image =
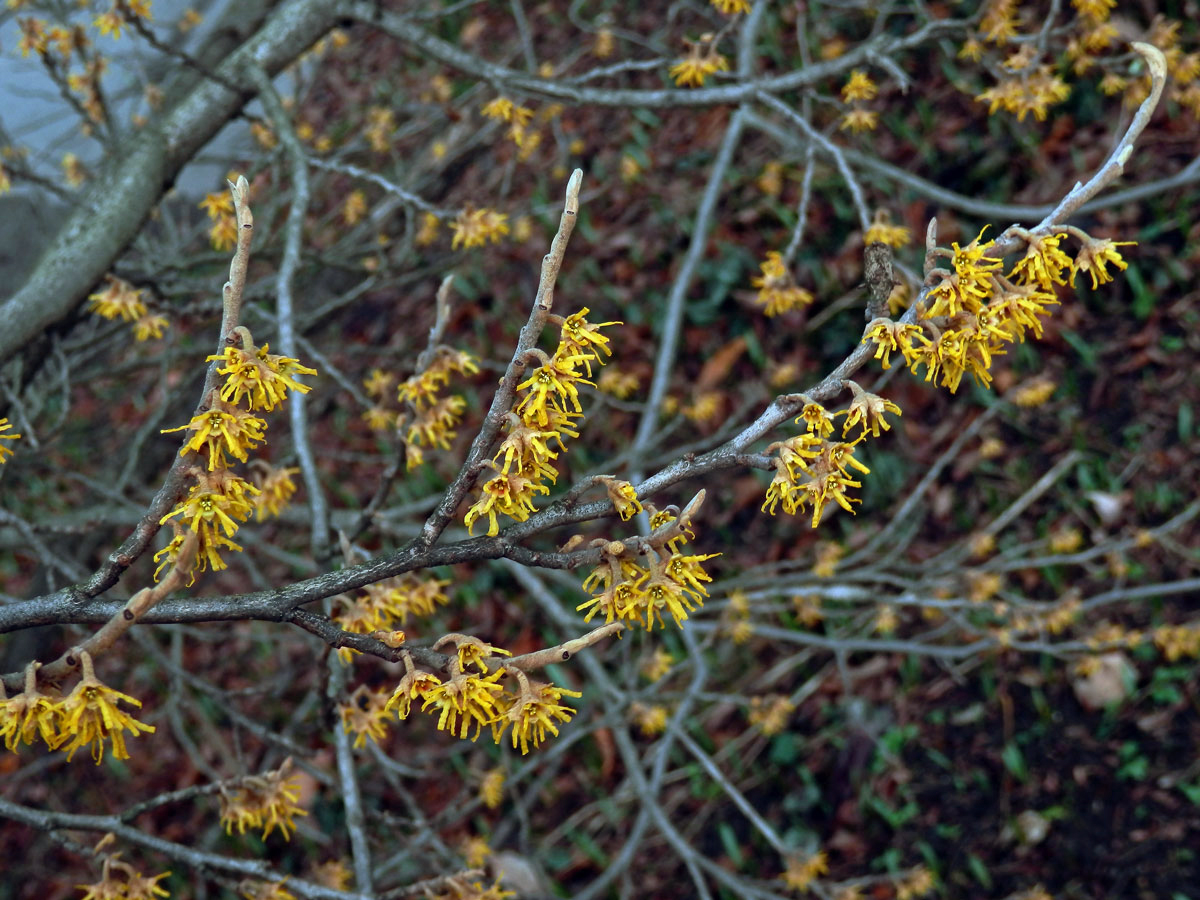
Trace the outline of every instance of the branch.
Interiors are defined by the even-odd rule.
[[[237,93],[209,79],[194,88],[156,124],[147,126],[121,150],[108,172],[97,180],[51,243],[24,286],[0,306],[0,320],[6,323],[0,334],[0,362],[29,346],[39,334],[71,313],[132,240],[181,169],[251,98],[253,90]],[[335,23],[337,7],[335,0],[290,0],[279,6],[261,28],[226,59],[216,72],[226,81],[244,83],[248,64],[256,63],[272,74],[282,70]]]

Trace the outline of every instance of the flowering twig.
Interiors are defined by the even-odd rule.
[[[552,307],[555,285],[564,260],[566,249],[577,220],[582,171],[576,168],[570,177],[558,230],[552,240],[550,250],[543,259],[538,288],[528,320],[521,331],[511,360],[460,471],[446,492],[442,501],[424,524],[419,542],[423,549],[431,548],[451,520],[458,506],[473,486],[498,434],[505,415],[511,407],[517,383],[524,370],[523,360],[536,343]]]

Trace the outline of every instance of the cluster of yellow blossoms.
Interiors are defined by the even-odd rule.
[[[848,130],[855,133],[874,130],[878,122],[878,112],[867,108],[864,103],[875,99],[878,94],[878,87],[866,72],[860,69],[853,69],[841,92],[843,102],[849,105],[842,118],[839,130]]]
[[[812,505],[812,528],[818,526],[827,504],[831,501],[853,514],[853,504],[862,502],[846,495],[847,489],[861,487],[861,483],[851,477],[850,468],[868,474],[870,470],[854,456],[856,446],[870,434],[877,438],[882,430],[891,429],[884,413],[900,414],[900,409],[894,403],[864,390],[854,382],[846,381],[854,398],[846,410],[831,414],[820,404],[807,399],[797,423],[803,421],[808,429],[805,433],[767,446],[766,453],[774,455],[775,476],[768,488],[762,510],[775,514],[778,506],[791,515],[805,513],[808,505]],[[828,441],[833,432],[836,415],[846,415],[841,432],[844,439],[857,426],[861,426],[862,432],[852,441]]]
[[[441,392],[455,374],[466,376],[476,374],[479,370],[477,361],[471,354],[441,345],[435,349],[431,363],[397,386],[397,399],[408,407],[406,412],[395,412],[384,403],[395,381],[395,376],[380,369],[373,369],[363,383],[369,396],[376,401],[363,415],[370,427],[379,430],[397,429],[403,431],[407,467],[410,471],[426,462],[423,447],[449,449],[466,407],[465,397],[458,395],[442,396]]]
[[[207,193],[199,205],[206,213],[212,223],[209,234],[211,246],[217,251],[224,252],[233,248],[237,241],[237,222],[234,212],[233,199],[228,191]],[[229,179],[234,184],[237,180],[236,176]]]
[[[424,461],[422,446],[449,449],[467,403],[461,395],[440,396],[440,392],[454,374],[468,376],[479,372],[477,361],[468,353],[439,346],[431,364],[398,386],[398,399],[410,405],[411,421],[404,417],[400,425],[408,424],[404,440],[407,457],[407,468],[412,469]]]
[[[994,357],[1005,353],[1006,344],[1024,341],[1027,333],[1042,337],[1041,317],[1050,315],[1049,307],[1059,304],[1055,287],[1072,285],[1079,271],[1091,276],[1094,288],[1113,279],[1106,266],[1127,267],[1116,248],[1130,243],[1092,238],[1076,228],[1069,226],[1042,234],[1012,228],[1012,233],[1026,242],[1025,254],[1003,275],[1003,260],[987,255],[995,242],[980,243],[982,233],[965,248],[953,243],[953,251],[937,250],[939,254],[950,257],[952,270],[936,268],[927,275],[927,282],[932,284],[917,324],[901,324],[883,317],[869,323],[864,341],[873,341],[877,348],[875,356],[887,369],[891,351],[900,352],[913,372],[924,365],[928,382],[940,377],[940,384],[955,392],[967,372],[980,384],[988,387],[992,379],[989,371]],[[1061,249],[1060,243],[1069,233],[1082,243],[1074,260]]]
[[[509,233],[508,216],[488,208],[475,208],[468,205],[458,215],[450,227],[453,233],[452,242],[452,249],[457,249],[461,246],[465,249],[484,246],[489,242],[498,243],[501,238]]]
[[[104,857],[101,880],[92,884],[81,884],[75,886],[85,892],[81,900],[151,900],[168,897],[169,893],[157,883],[170,875],[169,871],[148,878],[139,870],[121,861],[119,852]]]
[[[111,275],[106,275],[108,285],[104,290],[89,295],[89,311],[109,320],[121,319],[132,324],[136,341],[161,338],[169,323],[165,316],[149,312],[140,289],[135,289],[130,283]]]
[[[269,345],[256,346],[248,329],[240,325],[230,336],[231,344],[221,353],[206,359],[224,363],[216,372],[227,377],[223,386],[210,393],[206,409],[195,415],[187,425],[164,429],[164,433],[185,430],[193,432],[180,451],[181,456],[192,453],[208,458],[206,468],[192,467],[190,473],[194,479],[187,497],[161,519],[160,525],[171,521],[176,534],[167,546],[154,556],[160,563],[155,575],[178,561],[189,531],[197,536],[195,557],[190,561],[193,582],[195,571],[226,569],[220,550],[242,550],[231,538],[257,508],[260,517],[277,513],[296,488],[290,477],[297,469],[275,469],[256,461],[260,474],[258,486],[232,472],[229,456],[246,462],[249,452],[264,441],[265,421],[252,413],[257,410],[272,410],[284,402],[288,389],[306,393],[311,389],[294,378],[299,374],[316,374],[316,370],[300,364],[298,360],[269,353]]]
[[[776,251],[769,251],[760,266],[762,274],[752,279],[752,284],[758,291],[756,301],[767,317],[773,317],[789,310],[802,308],[811,304],[815,298],[811,293],[797,285],[789,268],[782,258],[782,254]]]
[[[390,632],[396,623],[405,624],[409,616],[424,617],[432,615],[438,605],[446,605],[449,601],[443,589],[451,582],[434,578],[421,579],[410,572],[366,586],[362,595],[354,599],[342,595],[336,599],[343,610],[332,618],[344,631],[363,634]],[[338,654],[347,663],[357,651],[341,647]]]
[[[1034,32],[1044,29],[1041,17],[1023,19],[1019,0],[990,0],[975,32],[959,50],[959,58],[982,63],[991,71],[999,72],[998,82],[975,97],[980,102],[989,104],[989,115],[1002,111],[1013,114],[1021,121],[1030,113],[1039,121],[1046,120],[1048,108],[1067,99],[1072,89],[1056,71],[1063,67],[1056,61],[1046,59],[1044,43],[1031,39]],[[1097,87],[1107,95],[1123,94],[1127,106],[1137,106],[1149,94],[1150,80],[1147,74],[1133,81],[1127,76],[1125,59],[1117,53],[1125,44],[1121,31],[1110,19],[1116,0],[1072,0],[1073,13],[1059,32],[1066,37],[1062,60],[1076,77],[1098,70],[1104,72]],[[1170,77],[1168,97],[1200,117],[1200,52],[1185,53],[1179,43],[1180,22],[1159,16],[1141,39],[1163,51]]]
[[[298,780],[291,778],[292,759],[288,757],[278,769],[263,774],[240,778],[232,785],[220,785],[220,822],[228,835],[236,828],[239,834],[244,834],[247,828],[255,830],[262,828],[262,840],[266,839],[277,827],[286,841],[290,838],[290,832],[296,829],[294,817],[308,814],[298,803],[300,793]]]
[[[497,473],[480,487],[480,495],[465,515],[464,521],[470,531],[482,517],[488,520],[488,536],[495,536],[499,530],[498,516],[504,515],[517,521],[525,521],[534,510],[533,499],[537,494],[549,494],[547,482],[554,483],[558,475],[552,462],[558,455],[551,442],[565,452],[564,437],[579,437],[573,425],[582,415],[577,383],[592,384],[584,375],[592,376],[592,363],[604,364],[603,355],[611,355],[607,338],[598,330],[619,322],[589,323],[585,317],[589,310],[585,308],[567,318],[551,316],[561,327],[559,343],[553,355],[549,356],[539,350],[528,351],[542,363],[526,380],[517,386],[513,410],[506,414],[505,427],[507,432],[494,457],[485,464]]]
[[[515,104],[509,98],[500,96],[484,105],[481,112],[484,117],[506,122],[509,126],[507,136],[517,148],[533,150],[539,136],[536,132],[529,132],[528,127],[534,115],[533,109]]]
[[[448,634],[433,645],[436,650],[453,642],[456,651],[449,663],[447,680],[415,668],[409,655],[403,656],[406,672],[388,700],[381,704],[381,694],[364,690],[351,696],[352,704],[342,706],[343,730],[359,734],[358,747],[368,738],[378,740],[383,734],[386,714],[394,710],[400,720],[408,719],[414,701],[421,700],[421,710],[437,715],[437,728],[466,739],[476,740],[484,727],[489,728],[496,744],[509,732],[513,746],[525,754],[547,740],[547,734],[558,736],[558,723],[568,722],[577,710],[563,704],[563,697],[580,697],[581,693],[530,679],[519,666],[504,664],[500,657],[512,654],[469,635]],[[515,682],[515,692],[506,689],[499,681],[506,676]],[[491,791],[499,793],[502,782]]]
[[[875,358],[887,369],[892,351],[901,354],[914,374],[923,365],[927,382],[936,379],[954,393],[967,372],[982,386],[990,386],[992,361],[1012,342],[1023,342],[1028,333],[1041,337],[1042,320],[1058,302],[1057,287],[1073,286],[1077,273],[1090,275],[1093,289],[1112,280],[1108,267],[1127,268],[1117,248],[1131,243],[1092,238],[1073,226],[1057,226],[1041,234],[1014,227],[1009,233],[1025,242],[1025,252],[1005,273],[1003,259],[988,255],[996,242],[982,242],[983,232],[966,246],[935,250],[935,255],[950,258],[950,268],[935,268],[927,274],[928,293],[914,322],[904,323],[880,317],[868,324],[863,342],[876,344]],[[812,526],[816,528],[830,500],[851,513],[858,500],[847,495],[847,489],[862,487],[850,472],[870,473],[868,468],[853,455],[857,443],[890,427],[883,413],[901,413],[895,404],[846,381],[854,396],[849,408],[834,415],[807,398],[799,419],[807,424],[807,433],[768,446],[776,470],[762,508],[774,514],[778,506],[791,515],[813,509]],[[842,438],[856,425],[862,425],[862,433],[852,442],[831,442],[835,415],[844,415]],[[1081,244],[1073,260],[1059,245],[1069,234]]]
[[[106,741],[111,741],[113,757],[128,760],[124,731],[136,736],[143,732],[154,732],[156,728],[138,721],[118,707],[119,701],[141,708],[141,701],[106,686],[96,678],[91,657],[86,651],[79,651],[82,678],[66,698],[53,694],[42,693],[37,686],[37,662],[27,666],[23,693],[6,698],[0,682],[0,734],[9,750],[16,753],[20,743],[32,745],[40,738],[49,748],[65,750],[69,760],[80,747],[88,745],[97,765],[102,761]]]
[[[678,87],[702,87],[706,79],[713,73],[730,70],[727,58],[716,50],[716,36],[711,33],[704,33],[697,41],[685,40],[687,55],[670,67],[669,74]]]
[[[670,510],[658,511],[648,506],[652,533],[647,539],[636,543],[600,540],[601,564],[583,581],[583,589],[595,595],[577,607],[578,612],[586,610],[585,622],[602,612],[606,622],[620,621],[630,625],[639,624],[651,631],[656,624],[664,626],[664,610],[680,626],[708,594],[704,584],[712,580],[701,564],[719,554],[688,554],[686,544],[694,535],[690,517],[699,504],[694,500],[692,505],[677,516]]]

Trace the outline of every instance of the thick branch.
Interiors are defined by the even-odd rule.
[[[0,361],[7,359],[46,329],[71,313],[130,242],[183,166],[254,96],[251,87],[238,95],[219,83],[204,80],[156,124],[148,125],[114,160],[106,174],[99,178],[52,242],[25,285],[0,307]],[[246,68],[252,61],[272,74],[282,69],[329,29],[335,20],[336,4],[330,0],[292,0],[281,5],[262,27],[219,67],[218,72],[227,82],[247,83]]]

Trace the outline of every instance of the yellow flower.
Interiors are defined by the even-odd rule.
[[[387,691],[371,691],[361,684],[350,696],[347,703],[339,705],[339,711],[342,722],[343,730],[347,735],[353,732],[356,736],[353,747],[364,748],[368,738],[377,743],[385,736],[387,721],[390,717],[388,707],[390,696]]]
[[[461,851],[467,866],[474,869],[480,869],[484,867],[488,859],[492,854],[492,850],[485,837],[476,835],[465,840],[461,846]],[[482,898],[483,895],[474,895]]]
[[[465,635],[456,640],[456,649],[460,671],[465,669],[469,666],[473,666],[486,675],[489,670],[485,661],[490,657],[499,655],[512,656],[511,652],[502,648],[491,645],[470,636]],[[434,645],[437,650],[441,645],[440,641]]]
[[[863,429],[860,439],[869,433],[876,437],[880,437],[880,429],[890,430],[890,426],[884,417],[884,413],[891,413],[901,416],[901,410],[896,404],[877,395],[864,390],[852,380],[846,382],[855,397],[845,412],[846,418],[841,432],[844,438],[856,424],[861,424]]]
[[[1076,273],[1083,271],[1091,276],[1093,291],[1101,284],[1114,280],[1105,267],[1109,262],[1123,271],[1129,267],[1115,248],[1122,246],[1136,246],[1136,242],[1116,242],[1106,239],[1091,239],[1084,242],[1071,266],[1070,280],[1073,286]]]
[[[157,314],[146,314],[136,320],[133,327],[136,341],[145,341],[151,339],[160,339],[170,323],[165,316]]]
[[[86,893],[80,900],[151,900],[168,897],[169,893],[157,883],[170,875],[169,871],[147,878],[137,869],[119,860],[120,853],[105,857],[101,881],[93,884],[81,884],[75,886]]]
[[[7,749],[15,753],[20,742],[30,745],[39,737],[52,749],[56,747],[60,739],[60,730],[62,719],[62,707],[57,697],[44,694],[38,690],[36,682],[36,671],[40,664],[33,662],[26,667],[24,692],[11,698],[5,698],[2,684],[0,684],[0,734]]]
[[[796,707],[794,703],[785,695],[778,694],[760,697],[753,697],[748,715],[748,720],[751,725],[757,727],[764,735],[771,736],[783,732],[787,726],[789,717]]]
[[[803,856],[796,854],[787,857],[787,868],[781,877],[789,889],[798,891],[806,890],[818,876],[828,873],[828,865],[825,851],[820,851],[814,854]]]
[[[896,885],[896,900],[914,900],[931,892],[934,887],[934,881],[932,873],[923,866],[919,866],[910,872],[908,876]]]
[[[595,476],[595,480],[603,484],[605,488],[610,501],[623,521],[627,521],[642,511],[643,508],[637,497],[636,489],[628,482],[606,476]]]
[[[484,246],[489,242],[498,243],[501,238],[509,233],[507,222],[508,216],[487,208],[476,209],[468,206],[460,212],[450,227],[453,232],[452,249],[458,249],[460,245],[465,249]]]
[[[481,781],[479,795],[486,808],[493,809],[498,809],[503,799],[503,792],[505,777],[503,770],[497,768],[488,771]]]
[[[710,0],[712,6],[724,15],[732,15],[751,12],[751,5],[749,0]]]
[[[111,35],[114,39],[119,39],[123,21],[121,17],[115,9],[110,9],[93,20],[93,26],[98,29],[102,36],[107,36]]]
[[[843,115],[839,130],[848,130],[854,133],[874,130],[878,123],[878,112],[857,108],[851,110]]]
[[[132,322],[147,314],[147,308],[141,297],[141,290],[135,289],[128,282],[110,275],[105,275],[108,285],[105,290],[89,295],[89,310],[107,319],[115,319],[119,317],[125,321]]]
[[[252,466],[256,469],[255,480],[260,493],[254,499],[253,504],[256,511],[256,518],[260,521],[273,516],[278,517],[283,507],[287,504],[297,488],[291,477],[300,472],[297,467],[276,468],[257,460]]]
[[[203,22],[203,16],[198,12],[191,8],[184,10],[181,17],[176,26],[181,34],[186,34]]]
[[[1046,403],[1057,388],[1057,382],[1045,377],[1040,377],[1020,385],[1007,396],[1018,406],[1028,408],[1038,407]]]
[[[809,432],[821,438],[831,435],[834,430],[833,416],[820,404],[809,401],[804,406],[799,417],[795,420],[798,425],[802,420],[806,425]]]
[[[0,465],[6,461],[6,456],[11,456],[14,452],[10,447],[0,442]],[[23,435],[19,433],[9,434],[0,433],[0,441],[10,441],[20,439]],[[0,432],[8,431],[13,427],[7,418],[0,418]]]
[[[659,648],[654,653],[641,667],[640,672],[643,677],[652,682],[657,681],[665,676],[670,670],[674,663],[674,659],[669,651]]]
[[[769,251],[760,266],[761,275],[753,278],[751,282],[752,286],[758,289],[757,304],[762,307],[765,315],[771,317],[793,309],[803,308],[813,302],[813,294],[797,286],[789,269],[783,261],[782,254],[776,251]]]
[[[1078,12],[1082,16],[1096,23],[1107,20],[1112,9],[1116,7],[1116,0],[1072,0],[1071,4]]]
[[[635,701],[630,708],[630,714],[642,735],[646,737],[654,737],[665,732],[668,722],[668,711],[666,707],[659,705],[648,706]]]
[[[367,208],[367,202],[365,192],[360,189],[351,192],[344,201],[342,209],[342,219],[344,224],[349,226],[356,224],[364,218]]]
[[[621,400],[629,399],[637,390],[640,383],[638,378],[635,374],[610,367],[601,374],[596,383],[597,389],[614,397]]]
[[[615,51],[615,38],[614,34],[610,28],[605,27],[600,29],[597,33],[595,43],[591,52],[598,58],[604,59],[612,55]]]
[[[866,72],[860,69],[853,69],[846,84],[842,89],[842,98],[844,102],[873,100],[878,94],[878,89],[876,85]]]
[[[511,724],[512,728],[511,738],[514,749],[519,745],[523,755],[528,754],[530,742],[535,748],[545,741],[547,730],[555,736],[559,733],[556,722],[568,722],[577,710],[561,704],[562,696],[581,697],[581,693],[549,684],[530,681],[521,670],[512,669],[520,684],[520,693],[511,706],[492,721],[493,735],[497,743]]]
[[[457,673],[449,681],[436,685],[424,693],[423,711],[433,705],[439,712],[438,729],[454,733],[457,729],[459,738],[465,739],[472,723],[476,724],[473,740],[477,738],[482,726],[491,723],[499,712],[498,697],[503,688],[496,682],[504,674],[502,669],[483,677]]]
[[[912,241],[911,229],[905,226],[899,226],[891,224],[890,215],[886,210],[881,209],[876,212],[872,223],[864,236],[864,244],[879,242],[897,248],[903,247]]]
[[[419,698],[424,699],[430,692],[441,684],[441,680],[432,674],[410,669],[398,684],[387,704],[388,709],[395,709],[400,720],[406,719],[410,712],[412,700]]]
[[[727,71],[729,67],[727,59],[715,50],[715,36],[709,33],[701,36],[698,41],[684,41],[688,48],[688,55],[671,67],[668,73],[679,87],[702,87],[708,76],[720,71]]]
[[[557,354],[541,366],[527,379],[516,387],[518,392],[528,391],[514,409],[523,417],[526,425],[544,428],[548,425],[548,403],[565,412],[568,400],[576,413],[581,410],[576,382],[590,384],[575,367],[586,359],[583,355],[561,356]]]
[[[207,356],[206,361],[223,361],[225,365],[217,369],[218,374],[227,376],[220,393],[221,399],[237,404],[245,397],[250,409],[273,409],[285,400],[288,388],[307,394],[311,387],[298,382],[292,377],[293,373],[317,375],[316,369],[301,365],[298,360],[267,353],[270,345],[264,344],[261,348],[229,346],[220,354]]]
[[[233,248],[237,242],[238,229],[236,220],[233,215],[223,215],[214,221],[209,233],[210,243],[214,250],[221,251],[226,251]]]
[[[109,688],[96,679],[90,655],[85,651],[80,651],[83,678],[61,703],[62,716],[61,729],[55,748],[64,750],[70,760],[78,748],[90,744],[93,758],[98,765],[103,760],[105,739],[112,742],[114,758],[127,760],[129,756],[125,746],[124,731],[128,730],[134,737],[143,732],[153,733],[156,728],[137,721],[117,706],[118,701],[141,707],[141,702],[137,699]]]
[[[603,365],[605,361],[601,355],[611,356],[612,352],[608,346],[610,339],[597,329],[624,324],[619,321],[610,321],[599,323],[589,323],[585,318],[589,310],[588,306],[583,308],[562,320],[559,343],[555,355],[562,357],[579,357],[591,377],[591,360]]]
[[[181,449],[179,455],[183,456],[190,452],[208,452],[208,471],[229,465],[224,456],[226,452],[244,462],[248,459],[247,451],[252,450],[265,441],[265,421],[238,407],[216,398],[209,410],[196,414],[187,425],[161,430],[164,434],[186,429],[194,433]]]
[[[278,769],[259,775],[243,777],[232,787],[220,786],[220,821],[228,835],[236,827],[239,834],[244,834],[247,827],[254,829],[263,828],[262,839],[266,839],[277,827],[286,841],[290,839],[289,831],[295,831],[294,817],[308,815],[307,811],[297,805],[300,794],[299,781],[289,779],[293,762],[289,756]]]

